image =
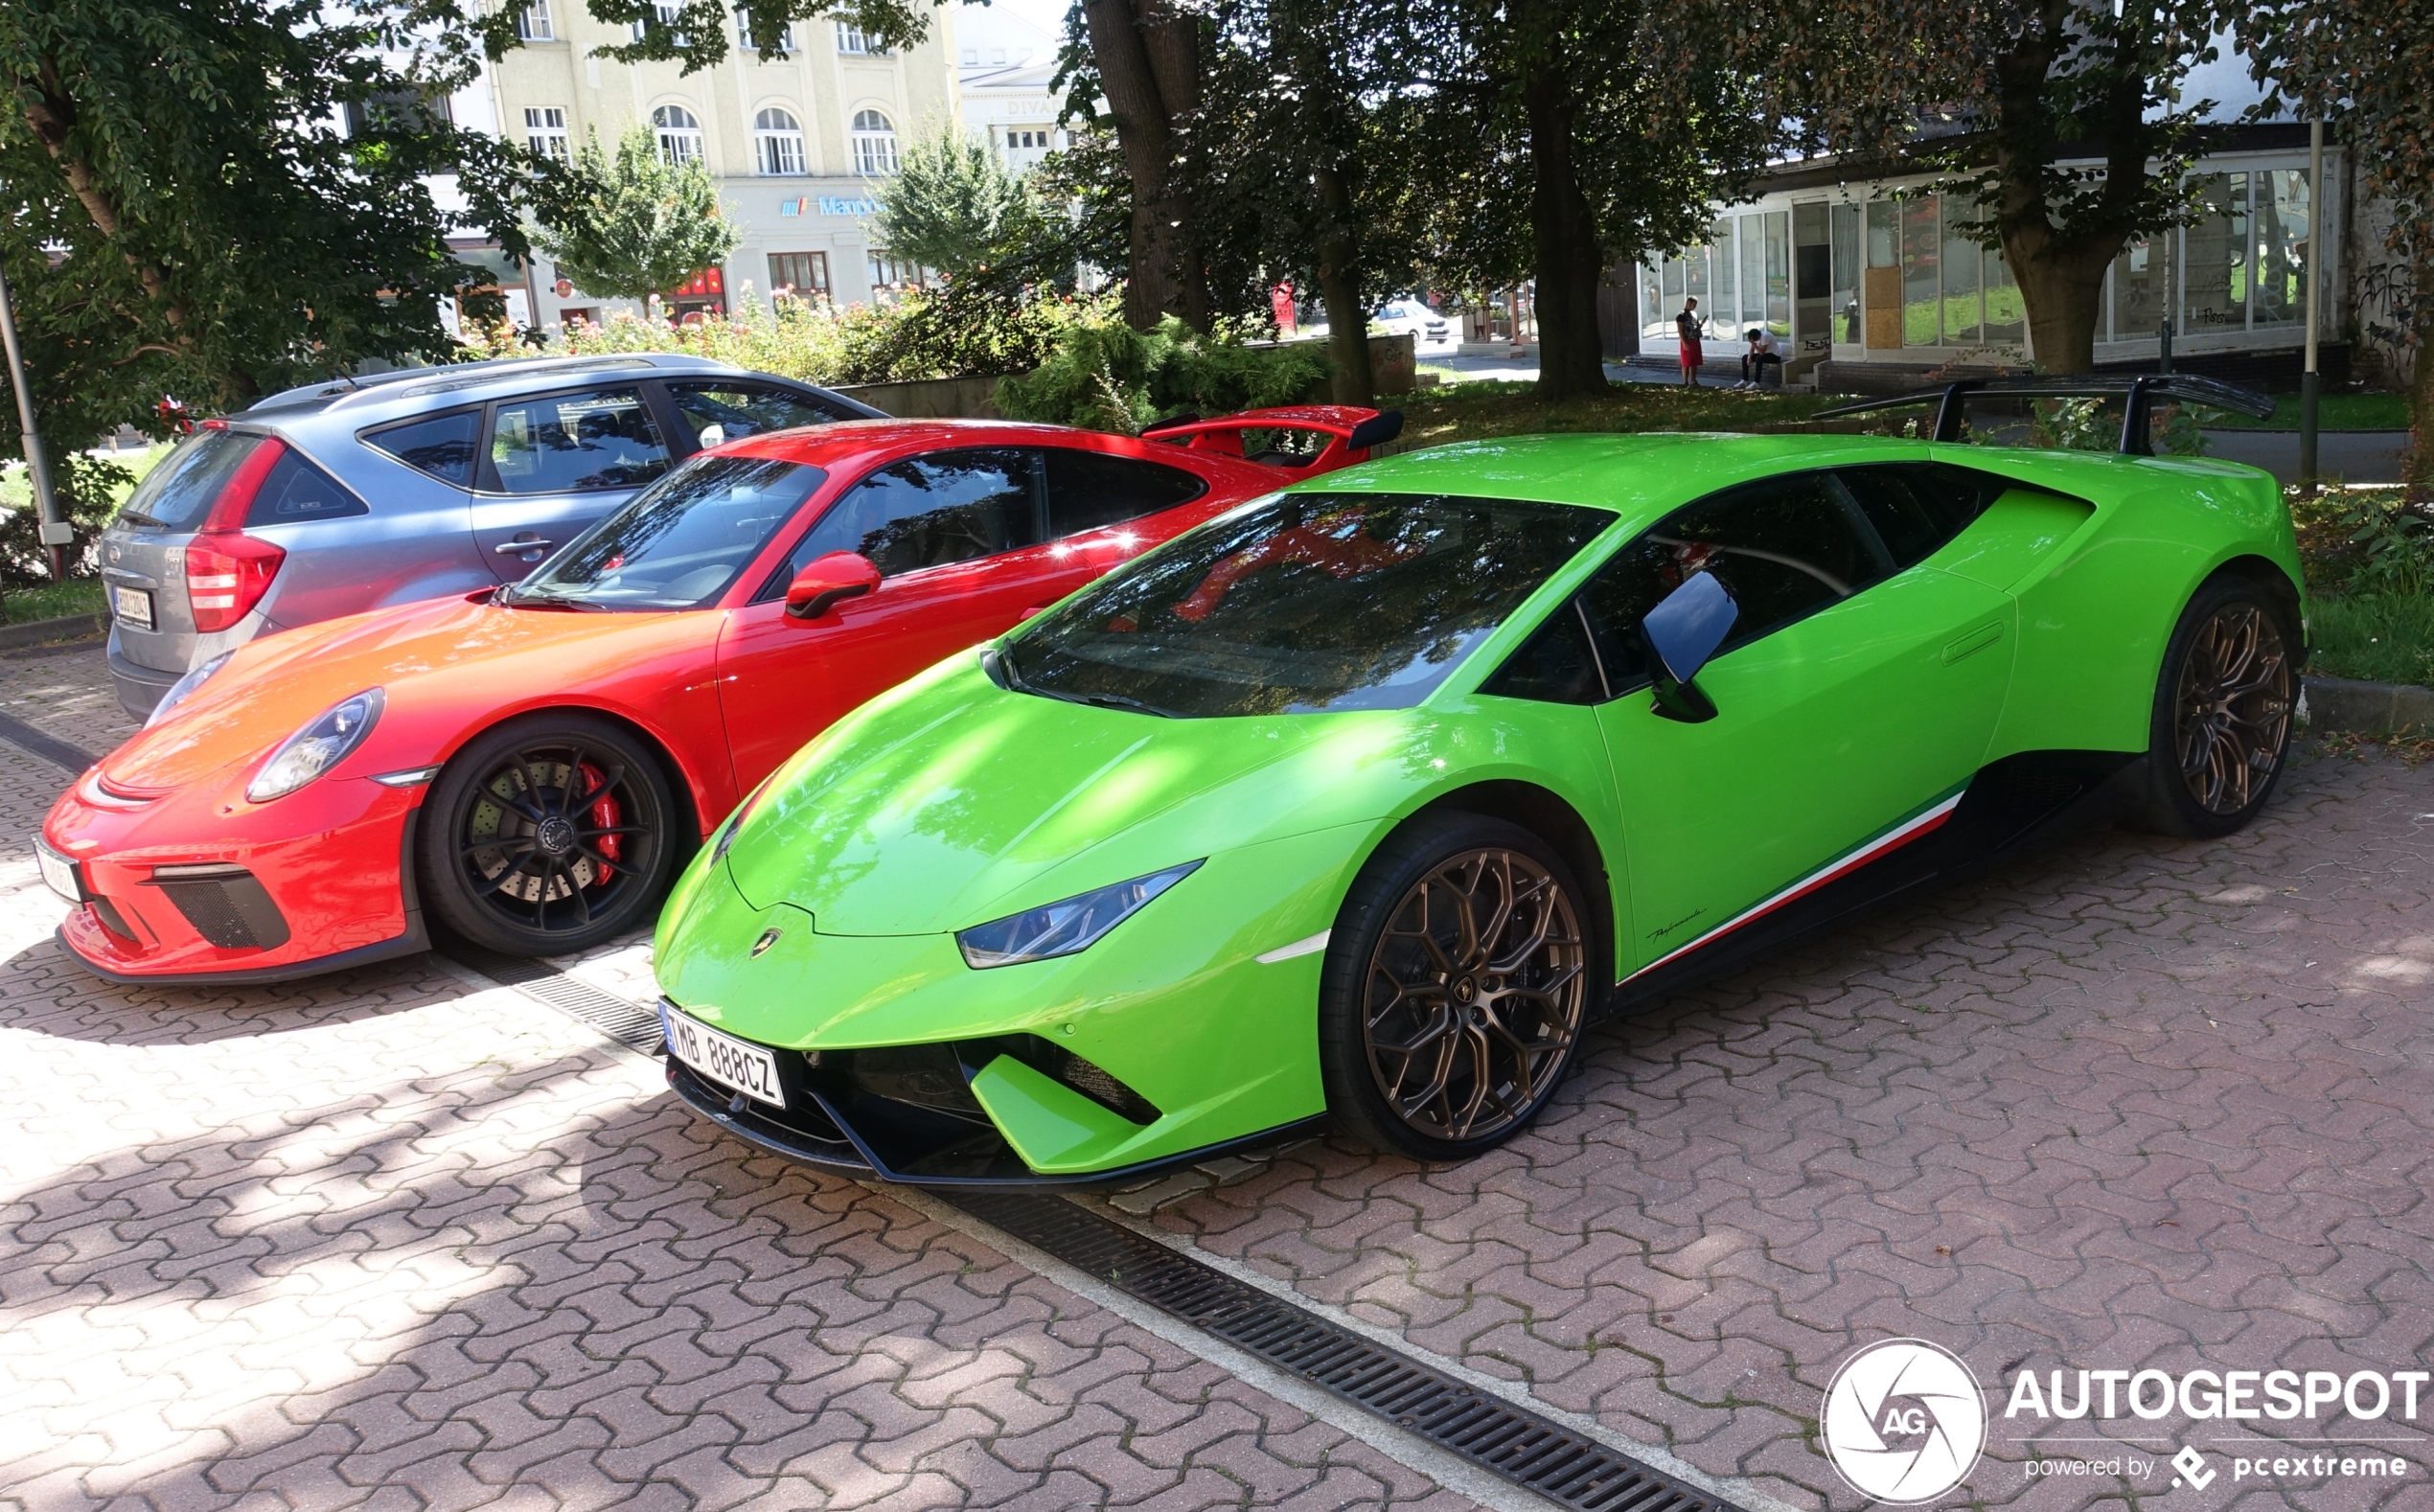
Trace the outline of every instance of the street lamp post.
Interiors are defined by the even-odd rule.
[[[2303,497],[2313,497],[2317,490],[2319,404],[2320,400],[2318,287],[2321,282],[2321,243],[2324,216],[2323,165],[2324,121],[2320,118],[2310,123],[2309,172],[2309,209],[2306,276],[2304,357],[2300,411],[2298,475]]]
[[[39,539],[47,549],[54,582],[65,581],[63,548],[73,540],[73,527],[59,517],[47,459],[39,436],[32,396],[27,383],[13,314],[4,271],[0,271],[0,346],[4,346],[9,378],[20,421],[23,448],[28,465],[31,489],[39,523]]]

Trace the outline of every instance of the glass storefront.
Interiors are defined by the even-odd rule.
[[[1979,207],[1968,197],[1884,188],[1869,200],[1805,200],[1786,208],[1735,208],[1714,220],[1705,243],[1644,264],[1641,278],[1642,343],[1660,346],[1675,339],[1674,319],[1687,296],[1698,297],[1707,340],[1736,342],[1747,329],[1762,325],[1781,339],[1793,337],[1795,283],[1800,284],[1796,351],[1816,351],[1822,333],[1848,355],[1852,347],[1894,360],[1911,351],[1999,361],[2025,349],[2028,324],[2021,290],[2000,248],[1985,244]],[[2114,261],[2103,291],[2097,338],[2100,347],[2152,342],[2168,318],[2178,340],[2285,332],[2304,322],[2308,231],[2318,207],[2305,170],[2216,171],[2194,181],[2201,213],[2192,224],[2132,242]]]

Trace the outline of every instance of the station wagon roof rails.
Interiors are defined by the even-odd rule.
[[[2275,401],[2254,390],[2195,375],[2138,374],[1961,380],[1894,396],[1830,407],[1812,414],[1814,420],[1845,418],[1934,401],[1939,404],[1931,440],[1952,444],[1963,441],[1965,404],[1975,397],[2054,398],[2057,399],[2124,397],[2125,404],[2119,452],[2129,455],[2152,455],[2148,422],[2155,401],[2186,402],[2229,411],[2262,420],[2275,414]]]

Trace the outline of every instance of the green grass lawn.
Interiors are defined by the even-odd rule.
[[[2319,427],[2328,431],[2408,430],[2407,397],[2399,393],[2324,394],[2319,401]],[[2268,420],[2256,420],[2245,416],[2210,413],[2203,423],[2207,427],[2295,431],[2300,424],[2300,401],[2298,395],[2277,396],[2276,414]]]
[[[1749,393],[1668,384],[1622,383],[1604,395],[1549,404],[1537,399],[1534,382],[1478,378],[1380,400],[1382,406],[1403,410],[1407,424],[1396,449],[1409,450],[1454,441],[1547,432],[1635,432],[1664,430],[1743,430],[1770,422],[1797,421],[1837,400],[1776,392]]]
[[[21,624],[67,616],[99,613],[104,608],[103,584],[95,579],[72,579],[62,584],[46,584],[34,588],[10,588],[0,595],[0,607],[5,607],[5,619],[8,624]]]
[[[2324,676],[2434,686],[2434,597],[2389,594],[2317,597],[2310,606],[2310,628],[2313,649],[2308,671]]]

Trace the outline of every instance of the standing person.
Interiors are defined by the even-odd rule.
[[[1781,364],[1780,346],[1772,333],[1763,327],[1751,327],[1746,333],[1749,346],[1741,357],[1741,389],[1763,387],[1763,377],[1767,364],[1774,364],[1780,371]]]
[[[1698,300],[1693,296],[1687,298],[1683,309],[1675,320],[1680,342],[1680,362],[1686,385],[1695,386],[1699,380],[1699,370],[1704,360],[1701,318],[1697,314]]]

